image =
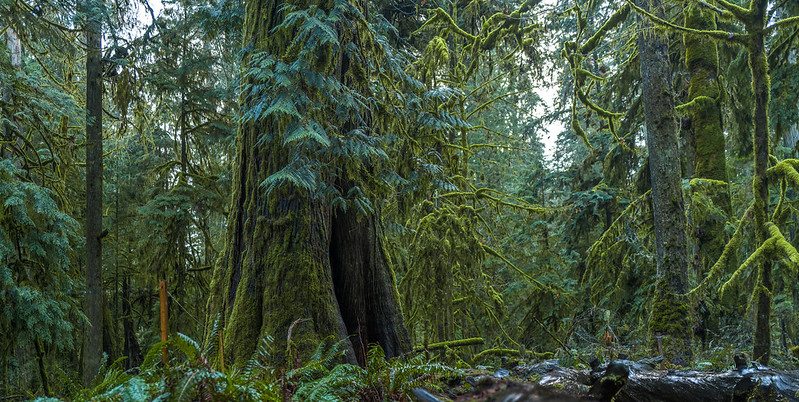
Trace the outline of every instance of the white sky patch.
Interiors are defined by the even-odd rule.
[[[543,85],[536,91],[546,105],[544,109],[540,107],[535,109],[533,115],[535,119],[542,119],[546,112],[555,110],[558,93],[560,89],[560,83],[554,80]],[[544,126],[544,131],[539,136],[539,140],[544,144],[544,158],[546,162],[553,162],[557,137],[565,128],[563,122],[556,121]],[[543,0],[539,7],[554,7],[558,0]],[[554,43],[545,43],[546,51],[549,52],[554,51],[561,44],[556,42]],[[544,65],[543,68],[554,69],[558,67],[550,65]],[[553,70],[549,72],[551,77],[556,78],[557,76]]]
[[[556,147],[557,135],[565,129],[564,124],[560,121],[555,121],[543,126],[543,131],[540,135],[539,139],[544,144],[544,157],[545,161],[549,162],[553,161]],[[547,111],[555,111],[557,98],[560,87],[558,83],[554,83],[549,86],[541,88],[537,92],[545,104],[545,108],[539,107],[534,112],[534,118],[541,119]]]
[[[140,3],[136,2],[136,11],[138,23],[136,28],[139,32],[137,33],[143,33],[146,28],[152,23],[152,19],[150,14],[146,7]],[[146,0],[150,6],[153,10],[155,16],[158,17],[160,13],[163,8],[162,0]]]

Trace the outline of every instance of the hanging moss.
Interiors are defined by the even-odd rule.
[[[424,331],[422,342],[433,340],[443,341],[455,337],[456,310],[452,302],[457,298],[466,298],[479,305],[485,303],[486,307],[502,311],[502,298],[487,297],[477,292],[477,284],[488,291],[491,286],[483,281],[481,265],[486,256],[477,233],[476,227],[480,219],[473,207],[447,205],[437,209],[428,201],[424,201],[423,209],[434,209],[420,220],[410,246],[411,263],[400,287],[403,291],[408,324],[411,329],[411,336],[417,335],[413,328],[435,328],[435,338],[429,340],[427,331]],[[438,326],[444,322],[443,328]]]
[[[608,308],[613,305],[621,305],[625,299],[633,294],[630,279],[635,278],[644,278],[654,274],[654,264],[651,251],[642,250],[642,245],[635,240],[651,235],[651,224],[644,224],[648,220],[641,218],[651,213],[651,194],[647,192],[632,202],[591,246],[588,250],[586,261],[586,270],[581,279],[581,283],[589,287],[589,296],[592,304]],[[645,287],[640,282],[636,286]]]
[[[609,187],[622,187],[630,180],[630,176],[629,172],[635,168],[638,162],[638,156],[636,151],[624,142],[620,142],[613,147],[606,155],[603,162],[603,172],[602,174],[603,180]]]

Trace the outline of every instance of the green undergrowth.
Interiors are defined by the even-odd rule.
[[[204,347],[182,333],[168,340],[154,344],[136,373],[119,369],[121,360],[102,369],[93,387],[84,390],[68,399],[78,401],[217,401],[227,400],[246,401],[274,401],[297,400],[330,401],[382,401],[387,400],[410,401],[412,388],[421,387],[433,391],[441,391],[440,381],[462,376],[461,371],[436,362],[422,354],[410,357],[387,359],[379,346],[373,345],[368,349],[364,367],[344,363],[347,350],[345,341],[334,342],[327,340],[322,342],[308,361],[290,369],[271,367],[265,364],[269,360],[272,338],[262,339],[254,356],[243,368],[218,367],[214,344]],[[162,348],[168,350],[169,364],[162,364]],[[59,400],[54,397],[41,400]]]

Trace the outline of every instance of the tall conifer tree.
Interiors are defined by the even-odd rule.
[[[102,324],[103,306],[102,277],[102,239],[103,188],[102,99],[102,14],[103,3],[95,0],[86,0],[86,23],[85,27],[87,52],[86,63],[86,106],[87,110],[86,131],[87,144],[86,151],[86,284],[87,290],[85,312],[90,324],[86,337],[83,371],[84,382],[87,386],[97,373],[101,362],[103,350]]]

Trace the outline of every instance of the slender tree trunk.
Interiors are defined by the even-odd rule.
[[[751,17],[745,26],[750,37],[749,50],[749,62],[752,73],[752,83],[755,100],[755,106],[753,115],[754,123],[753,143],[754,163],[753,189],[754,195],[754,213],[757,244],[762,244],[768,237],[766,226],[769,207],[768,179],[766,172],[768,168],[769,148],[768,106],[770,95],[770,87],[767,54],[765,46],[765,36],[763,30],[766,25],[768,0],[753,0],[750,7]],[[756,307],[753,358],[764,364],[769,364],[771,349],[771,333],[770,329],[772,280],[771,263],[765,260],[758,268],[756,291],[757,300]]]
[[[132,308],[130,290],[130,274],[129,272],[124,275],[122,286],[122,319],[124,342],[124,353],[128,358],[125,362],[125,367],[128,369],[139,366],[142,362],[142,354],[135,334],[135,330],[132,315]]]
[[[179,252],[176,265],[177,275],[177,284],[175,288],[175,298],[179,303],[183,303],[183,290],[185,283],[187,273],[188,247],[189,224],[191,211],[187,209],[178,215],[180,220],[178,231],[178,248]],[[178,184],[188,188],[188,136],[186,128],[186,103],[185,94],[181,92],[179,123],[180,149],[181,175],[181,183]],[[174,320],[174,331],[181,331],[181,320]],[[185,79],[181,78],[179,81],[185,83]],[[184,57],[186,52],[185,45],[183,51]]]
[[[39,371],[43,389],[45,396],[51,396],[52,392],[49,381],[49,378],[46,370],[45,353],[44,349],[40,340],[37,339],[33,341],[35,349],[37,362],[38,362]]]
[[[101,243],[103,201],[102,197],[103,175],[102,155],[103,151],[102,136],[102,50],[101,16],[98,8],[104,6],[102,2],[89,0],[86,4],[87,8],[86,36],[87,40],[86,81],[86,96],[87,118],[86,135],[87,139],[86,160],[86,198],[87,202],[86,217],[86,248],[87,252],[86,267],[86,284],[87,288],[85,312],[90,324],[86,335],[85,353],[83,371],[84,384],[88,386],[97,373],[102,358],[103,336],[102,250]]]
[[[687,365],[691,358],[691,327],[688,307],[683,295],[687,282],[687,247],[685,231],[685,215],[681,185],[676,124],[670,74],[668,39],[663,33],[650,29],[652,25],[643,19],[638,19],[644,29],[638,37],[647,138],[653,206],[658,281],[651,314],[649,328],[654,336],[663,336],[663,356],[676,364]],[[659,7],[655,9],[653,0],[637,0],[640,6],[661,15],[664,11]]]

